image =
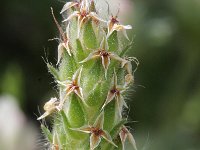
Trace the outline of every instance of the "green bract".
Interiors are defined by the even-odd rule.
[[[109,16],[110,20],[106,21],[100,17],[96,10],[94,0],[81,0],[74,2],[67,2],[61,11],[62,16],[67,17],[63,19],[64,25],[61,27],[58,23],[52,11],[53,17],[60,32],[60,42],[58,46],[58,60],[56,66],[58,67],[53,67],[50,63],[47,64],[49,72],[53,75],[59,91],[59,96],[56,98],[51,98],[44,106],[45,113],[37,119],[44,119],[50,115],[54,114],[54,124],[51,131],[43,125],[41,127],[50,144],[50,148],[54,150],[88,150],[99,149],[106,150],[119,149],[124,149],[124,144],[127,137],[136,150],[136,146],[133,137],[129,131],[125,126],[126,120],[123,116],[123,109],[128,107],[124,99],[127,90],[133,82],[134,78],[133,73],[132,66],[130,58],[124,56],[129,48],[131,44],[126,33],[126,29],[132,29],[131,25],[121,25],[116,16]],[[123,33],[128,43],[127,45],[122,44],[118,34]],[[139,64],[136,58],[132,56],[132,60]]]

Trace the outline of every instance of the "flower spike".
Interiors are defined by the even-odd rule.
[[[46,102],[43,108],[44,108],[45,112],[43,115],[36,119],[39,120],[40,120],[46,117],[51,114],[55,111],[56,111],[56,109],[59,104],[58,100],[56,99],[58,98],[52,98],[47,102]]]
[[[56,24],[59,31],[61,35],[61,41],[59,45],[58,46],[58,56],[57,65],[58,65],[61,59],[63,53],[65,49],[66,49],[69,55],[71,56],[71,54],[69,46],[69,39],[68,41],[69,35],[69,25],[68,23],[67,29],[67,33],[66,35],[56,19],[54,13],[53,14],[53,9],[51,6],[51,10],[54,21]]]
[[[137,148],[135,140],[133,136],[128,129],[124,126],[123,126],[119,134],[120,136],[120,140],[121,138],[123,150],[125,150],[124,146],[125,144],[126,139],[128,138],[129,141],[135,150],[137,150]]]
[[[57,53],[55,67],[49,63],[47,59],[44,60],[47,65],[49,72],[53,75],[53,79],[55,83],[57,94],[56,98],[52,98],[45,102],[42,113],[36,119],[43,120],[41,124],[45,124],[45,117],[49,117],[53,119],[52,125],[49,129],[43,125],[41,127],[44,134],[48,141],[46,148],[53,150],[64,150],[68,149],[79,150],[116,149],[124,150],[124,143],[127,138],[133,146],[135,143],[133,136],[130,134],[128,126],[126,129],[126,120],[123,113],[128,107],[126,103],[127,90],[131,88],[131,84],[134,83],[134,74],[139,63],[137,58],[128,56],[128,52],[134,42],[128,40],[128,33],[132,27],[119,21],[118,17],[119,11],[113,15],[111,11],[112,3],[104,2],[108,5],[98,5],[98,0],[65,0],[63,6],[57,14],[61,14],[62,20],[58,20],[57,15],[51,7],[52,20],[59,34],[56,38],[50,39],[50,41],[55,40],[58,42],[56,53]]]
[[[101,138],[103,138],[108,142],[116,147],[118,146],[113,142],[111,137],[109,133],[103,129],[104,119],[104,112],[101,112],[101,113],[97,118],[93,126],[84,126],[80,128],[76,129],[72,129],[78,131],[80,131],[85,133],[89,133],[91,134],[90,137],[90,150],[94,150],[100,143],[101,142]]]
[[[117,16],[113,17],[115,16],[112,16],[111,20],[107,22],[108,26],[108,32],[107,37],[108,39],[110,35],[115,31],[122,31],[125,37],[129,40],[129,39],[126,32],[127,29],[132,29],[132,26],[130,25],[121,25],[119,21],[117,20]]]
[[[126,89],[121,87],[117,85],[117,76],[115,70],[114,72],[113,79],[113,83],[112,87],[109,91],[107,95],[106,101],[105,102],[102,107],[102,109],[115,98],[116,99],[116,103],[118,108],[119,114],[121,117],[121,108],[123,105],[127,108],[128,107],[122,95],[123,91],[124,93]]]
[[[62,101],[60,102],[59,109],[63,109],[62,108],[68,96],[69,95],[73,92],[82,100],[85,105],[87,105],[84,100],[83,95],[82,88],[80,86],[80,80],[82,71],[82,67],[78,69],[75,73],[72,78],[72,81],[67,80],[62,82],[61,81],[57,81],[59,84],[65,87],[63,91],[66,92],[64,97]]]

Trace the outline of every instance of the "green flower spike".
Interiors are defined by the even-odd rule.
[[[68,95],[69,95],[73,92],[87,105],[84,100],[83,95],[82,88],[80,86],[80,81],[82,69],[82,67],[78,69],[75,73],[72,78],[72,81],[68,80],[61,82],[62,81],[57,81],[58,85],[59,83],[60,85],[66,87],[63,90],[63,91],[65,94],[64,93],[64,98],[62,99],[60,103],[59,108],[61,110],[64,104],[67,99]]]
[[[128,138],[129,141],[135,150],[137,150],[137,148],[135,140],[133,136],[128,129],[124,126],[123,126],[121,130],[119,136],[120,134],[120,139],[121,139],[123,150],[125,150],[125,147],[124,149],[125,146],[124,147],[125,143],[126,139]]]
[[[113,81],[112,87],[109,91],[107,95],[106,101],[105,102],[103,106],[102,105],[102,109],[109,103],[113,100],[115,99],[116,101],[116,105],[117,103],[118,110],[115,111],[118,112],[121,118],[121,115],[123,104],[127,109],[128,107],[122,95],[122,93],[124,93],[126,89],[126,88],[117,85],[117,76],[115,71],[114,70]]]
[[[117,55],[112,52],[108,52],[109,47],[108,49],[108,47],[107,40],[104,38],[101,43],[100,46],[101,47],[97,50],[94,50],[94,52],[91,52],[87,58],[86,58],[82,61],[79,63],[84,63],[92,59],[100,58],[102,62],[103,67],[105,71],[105,77],[107,77],[107,71],[110,64],[111,59],[113,59],[119,61],[123,64],[127,61],[126,60],[121,58]]]
[[[112,139],[110,135],[107,131],[103,130],[104,118],[104,112],[101,112],[101,113],[97,118],[93,126],[84,126],[80,128],[76,129],[74,129],[72,130],[80,131],[82,132],[91,134],[90,137],[90,150],[94,150],[100,143],[101,142],[101,138],[103,138],[108,142],[115,146],[115,147],[119,147],[112,141]]]
[[[96,0],[71,0],[67,1],[60,12],[62,14],[64,23],[61,26],[54,15],[52,7],[51,10],[54,21],[60,33],[58,43],[57,55],[58,59],[55,67],[52,63],[47,63],[48,70],[52,75],[57,88],[58,98],[53,98],[44,105],[45,112],[37,120],[45,119],[45,117],[53,115],[51,122],[51,131],[42,123],[41,128],[48,142],[48,149],[57,150],[124,150],[125,139],[129,139],[132,145],[136,144],[133,137],[125,126],[126,119],[122,112],[127,106],[124,98],[128,92],[126,92],[134,82],[134,74],[139,64],[138,60],[134,57],[126,56],[127,53],[132,44],[132,41],[124,41],[127,37],[126,30],[133,28],[129,25],[123,25],[118,20],[117,16],[112,16],[110,20],[105,21],[99,17],[102,15],[96,5]],[[120,37],[118,31],[122,31],[125,35]],[[101,10],[107,12],[106,9],[99,6]],[[105,18],[109,18],[108,14]],[[132,63],[135,62],[134,67]]]
[[[96,12],[91,12],[90,9],[90,2],[89,4],[88,0],[83,0],[80,5],[79,11],[75,11],[66,19],[62,21],[65,22],[69,21],[75,17],[78,17],[78,39],[80,35],[80,30],[84,22],[89,21],[87,20],[91,19],[95,21],[99,20],[98,21],[106,22],[97,15]]]

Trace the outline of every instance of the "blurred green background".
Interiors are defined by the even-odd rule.
[[[129,115],[129,120],[133,120],[138,121],[128,125],[133,129],[139,150],[200,150],[200,0],[132,0],[133,7],[131,13],[129,10],[128,19],[123,23],[128,23],[134,25],[134,31],[128,34],[134,36],[134,45],[130,53],[132,56],[136,56],[140,61],[140,65],[138,70],[135,75],[136,79],[136,83],[130,93],[128,102],[130,106]],[[58,33],[50,13],[50,7],[53,6],[58,20],[62,19],[59,13],[64,3],[59,1],[53,0],[1,0],[0,9],[0,16],[1,20],[0,27],[0,95],[11,95],[15,98],[21,109],[25,114],[27,122],[31,122],[35,126],[39,128],[40,123],[36,121],[36,114],[39,115],[38,110],[38,105],[42,110],[42,105],[52,96],[56,96],[56,92],[55,85],[51,76],[48,72],[44,61],[42,57],[46,58],[55,65],[57,42],[48,42],[48,40],[58,35]],[[122,0],[119,3],[128,2]],[[3,150],[0,145],[0,150]]]

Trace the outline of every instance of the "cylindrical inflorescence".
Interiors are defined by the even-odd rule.
[[[130,58],[125,56],[131,45],[125,30],[132,29],[131,25],[122,25],[116,16],[108,14],[108,21],[101,18],[95,7],[95,1],[91,0],[81,0],[66,3],[60,13],[64,16],[62,28],[57,21],[52,11],[54,20],[59,30],[60,34],[58,49],[58,58],[56,67],[48,63],[47,64],[49,71],[54,77],[59,93],[58,98],[51,98],[44,106],[45,113],[39,117],[38,120],[44,119],[49,116],[53,116],[53,126],[51,132],[43,123],[41,127],[50,144],[50,149],[57,150],[88,150],[99,149],[104,150],[121,149],[125,150],[124,145],[127,138],[136,150],[135,139],[125,125],[127,121],[123,114],[123,110],[128,107],[125,101],[125,97],[128,89],[133,84],[134,78],[134,73],[139,63],[135,57]],[[132,60],[136,64],[135,70],[132,69]],[[125,36],[120,36],[122,34]]]

